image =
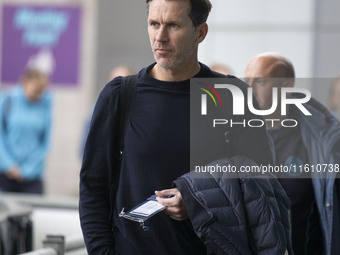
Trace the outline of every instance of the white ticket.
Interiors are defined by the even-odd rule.
[[[144,203],[140,206],[136,208],[130,212],[132,214],[146,216],[146,217],[151,215],[160,210],[165,209],[165,206],[162,205],[156,201],[146,201],[148,202]]]

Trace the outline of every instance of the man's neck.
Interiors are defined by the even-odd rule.
[[[265,117],[264,119],[266,120],[266,129],[269,130],[277,130],[281,128],[283,126],[281,125],[282,121],[283,121],[289,117],[289,107],[287,107],[286,113],[288,113],[284,116],[280,114],[282,113],[279,111],[277,111],[270,115]]]
[[[154,65],[149,74],[154,78],[158,80],[167,81],[183,81],[189,79],[193,77],[198,73],[199,73],[201,67],[200,66],[198,62],[188,66],[176,68],[177,69],[170,69],[164,68],[158,65],[158,64]]]

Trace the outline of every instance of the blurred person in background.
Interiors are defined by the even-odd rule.
[[[333,115],[338,119],[340,119],[340,77],[337,78],[333,80],[330,92],[330,109]]]
[[[119,76],[127,76],[132,74],[135,73],[134,69],[127,65],[121,65],[114,67],[111,71],[109,77],[109,81],[110,81]]]
[[[313,115],[307,116],[291,104],[287,109],[287,115],[282,115],[280,103],[275,112],[265,117],[265,119],[276,119],[275,126],[270,122],[266,122],[268,131],[273,143],[274,156],[276,165],[294,166],[310,167],[325,163],[327,164],[329,172],[311,171],[304,173],[299,177],[293,173],[278,173],[279,180],[291,201],[292,238],[294,254],[299,255],[325,254],[329,255],[340,254],[340,246],[339,181],[336,177],[336,172],[331,169],[339,167],[340,159],[340,127],[339,123],[324,106],[313,99],[303,105]],[[278,88],[278,98],[280,98],[282,88],[294,86],[295,78],[295,72],[292,63],[285,57],[277,53],[268,52],[260,54],[251,59],[244,72],[245,81],[253,88],[253,92],[263,110],[270,109],[273,103],[273,88]],[[282,127],[280,123],[285,119],[295,119],[299,124],[295,127]],[[295,99],[297,95],[293,93],[288,96]]]
[[[211,65],[210,66],[211,70],[213,70],[213,71],[227,75],[232,75],[233,73],[233,72],[229,66],[224,64],[219,63],[215,63]]]
[[[43,181],[45,167],[45,163],[50,143],[52,95],[47,89],[49,82],[49,76],[43,70],[32,68],[28,68],[22,76],[20,84],[9,90],[1,92],[0,97],[0,190],[6,192],[17,192],[43,194],[44,190]]]

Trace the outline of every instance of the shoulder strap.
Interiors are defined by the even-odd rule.
[[[109,179],[111,183],[110,188],[110,209],[109,220],[113,221],[113,201],[115,201],[115,196],[117,191],[119,179],[121,168],[122,152],[123,154],[125,132],[129,122],[135,98],[137,83],[137,74],[131,75],[123,77],[122,78],[118,104],[118,117],[119,125],[118,129],[119,155],[117,155],[118,160],[117,161],[117,170],[114,176],[112,174],[109,170]]]
[[[131,75],[123,77],[122,78],[122,79],[119,98],[119,103],[118,107],[119,113],[119,147],[120,153],[123,153],[125,132],[131,116],[132,108],[135,98],[137,83],[137,74],[133,74],[135,75]]]

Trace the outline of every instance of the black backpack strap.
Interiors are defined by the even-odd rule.
[[[137,74],[133,74],[135,75],[131,75],[123,77],[122,78],[119,99],[118,112],[119,110],[119,149],[121,154],[122,154],[124,146],[124,140],[126,129],[128,125],[131,115],[133,104],[135,100],[136,89],[137,83]]]
[[[111,172],[109,172],[110,188],[110,214],[109,219],[112,220],[113,218],[113,201],[115,201],[115,198],[118,187],[119,179],[121,168],[122,158],[124,146],[124,140],[126,129],[130,120],[131,115],[134,101],[135,101],[135,97],[137,84],[137,80],[138,74],[122,77],[118,105],[118,136],[119,152],[116,168],[117,171],[113,177]]]

